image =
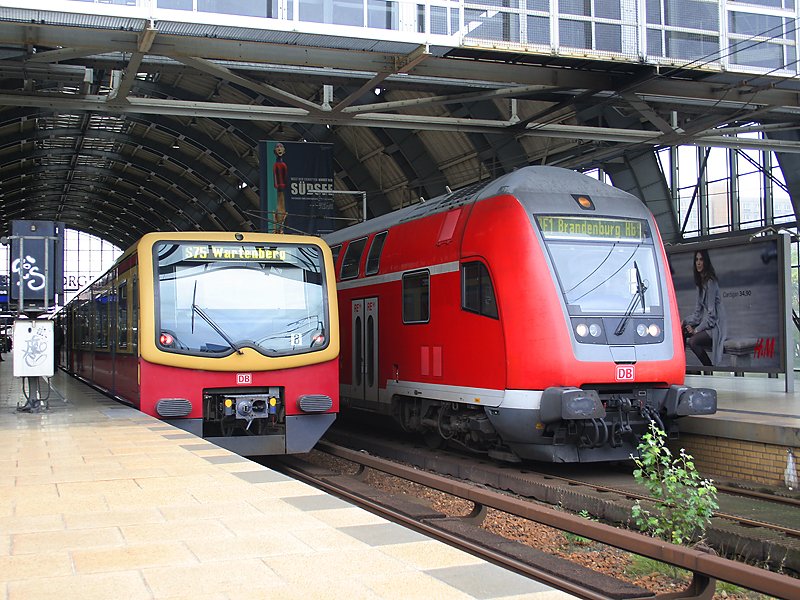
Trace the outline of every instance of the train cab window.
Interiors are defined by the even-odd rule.
[[[128,348],[128,305],[127,282],[123,282],[118,286],[117,299],[118,303],[117,322],[117,348]]]
[[[491,280],[486,266],[479,262],[470,262],[462,265],[461,271],[462,277],[462,309],[493,318],[498,318],[496,299]]]
[[[254,241],[246,243],[216,242],[162,241],[153,244],[155,295],[155,341],[160,351],[199,356],[220,357],[242,352],[245,347],[268,357],[296,355],[320,351],[328,346],[332,330],[326,293],[328,288],[322,247],[316,243]]]
[[[408,324],[415,323],[425,323],[429,322],[430,314],[430,306],[429,289],[430,275],[427,270],[403,274],[402,278],[403,298],[403,322]]]
[[[368,253],[365,271],[365,275],[373,275],[378,273],[379,269],[381,253],[388,232],[384,231],[375,235],[373,239]]]
[[[341,267],[340,276],[342,280],[358,277],[360,263],[366,244],[367,238],[362,238],[349,243],[344,256]]]

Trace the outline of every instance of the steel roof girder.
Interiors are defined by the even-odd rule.
[[[179,187],[189,195],[196,197],[202,194],[200,187],[173,181],[175,173],[143,159],[133,156],[128,156],[113,152],[95,149],[82,149],[79,154],[86,156],[94,156],[114,163],[134,165],[138,170],[145,172],[154,172],[162,179],[172,183],[174,187]],[[0,157],[0,161],[6,160],[0,167],[28,158],[43,158],[49,156],[74,156],[74,150],[67,148],[53,148],[32,157],[29,152],[20,151],[10,157]],[[149,140],[134,140],[133,144],[141,144],[145,146],[155,155],[163,154],[167,147],[158,147]],[[94,130],[93,135],[97,137],[119,140],[118,136],[112,132]],[[234,191],[234,187],[230,185],[219,185],[215,182],[210,182],[223,194],[227,191]],[[89,172],[90,168],[87,164],[75,168],[80,171]],[[215,208],[201,204],[207,213],[215,213]],[[126,173],[125,179],[130,180],[134,179],[139,180],[138,173],[136,178],[132,178]],[[166,192],[170,191],[170,186],[160,186]],[[114,173],[113,169],[108,173],[100,171],[107,175]],[[119,180],[124,179],[117,174]],[[129,134],[126,138],[133,138]],[[146,180],[144,186],[148,188]],[[229,201],[231,198],[226,196]]]
[[[117,105],[109,104],[103,96],[89,96],[82,98],[73,98],[56,95],[17,95],[0,94],[0,105],[28,105],[55,110],[90,111],[129,114],[168,114],[188,116],[209,116],[230,119],[316,123],[320,120],[302,109],[188,101],[181,101],[144,98],[130,98],[128,103]],[[385,128],[413,128],[444,131],[458,130],[462,132],[500,133],[514,124],[507,121],[492,121],[432,116],[385,114],[355,115],[352,120],[341,120],[346,125]],[[660,132],[558,124],[530,123],[518,135],[546,136],[580,140],[589,140],[660,145]],[[727,139],[716,136],[702,136],[694,138],[676,140],[669,143],[693,144],[702,146],[759,149],[796,153],[800,152],[800,143],[774,140],[740,139]]]

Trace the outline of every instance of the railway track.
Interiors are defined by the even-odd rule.
[[[753,528],[760,528],[780,533],[800,539],[800,517],[797,526],[788,526],[763,520],[749,518],[745,516],[723,511],[716,511],[713,516],[718,519],[722,519]],[[659,502],[650,496],[627,489],[590,482],[582,480],[564,477],[548,473],[545,477],[552,482],[557,481],[569,486],[586,486],[598,492],[617,494],[630,500],[639,500],[653,502]],[[715,485],[718,491],[739,498],[762,501],[793,509],[800,508],[800,500],[794,498],[768,494],[726,485]]]
[[[693,579],[683,597],[712,598],[716,579],[722,579],[743,587],[779,598],[800,597],[800,581],[792,578],[695,550],[674,545],[629,531],[593,521],[520,498],[424,471],[420,469],[328,443],[322,443],[318,449],[359,465],[381,471],[473,502],[476,508],[466,519],[453,519],[432,513],[430,508],[420,508],[369,487],[356,476],[334,473],[294,458],[282,459],[278,468],[398,522],[476,554],[496,563],[582,598],[637,598],[654,597],[649,591],[569,563],[563,559],[516,544],[510,549],[508,541],[499,542],[475,525],[476,517],[487,507],[531,520],[692,571]]]
[[[380,440],[346,431],[338,430],[327,438],[351,448],[363,449],[378,456],[399,461],[443,475],[554,505],[577,514],[584,512],[601,521],[630,527],[631,504],[636,500],[652,501],[635,482],[629,470],[615,470],[610,466],[600,472],[596,467],[553,465],[525,465],[521,468],[446,451],[435,451],[409,443],[407,439],[393,439],[389,434]],[[707,541],[720,555],[736,560],[765,566],[775,571],[800,573],[800,524],[797,516],[798,498],[773,495],[727,486],[718,486],[721,507],[707,531]]]

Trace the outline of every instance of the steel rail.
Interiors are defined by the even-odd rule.
[[[617,548],[682,568],[691,572],[695,578],[690,587],[695,588],[704,586],[703,579],[719,579],[748,589],[780,598],[800,598],[800,580],[690,548],[677,545],[631,531],[617,528],[567,513],[495,492],[482,489],[438,475],[402,465],[361,452],[347,449],[325,442],[319,442],[317,449],[333,455],[473,502],[486,507],[492,508],[600,542]],[[713,594],[714,585],[710,585],[711,595],[706,590],[699,595],[710,598]]]
[[[564,477],[547,473],[539,473],[544,477],[572,485],[586,487],[593,490],[614,493],[629,499],[643,500],[663,504],[669,504],[665,501],[661,501],[646,495],[613,487]],[[758,527],[779,532],[792,537],[800,538],[800,529],[759,520],[752,519],[729,513],[715,511],[712,516],[752,527]],[[793,498],[784,498],[747,490],[741,491],[737,488],[726,486],[716,486],[718,491],[722,491],[730,495],[737,495],[792,506],[800,506],[800,501]]]
[[[534,471],[526,468],[527,473],[545,479],[567,484],[578,487],[584,487],[592,490],[615,494],[630,500],[641,500],[663,504],[667,503],[644,494],[611,486],[558,475],[545,471]],[[717,511],[711,516],[745,526],[770,530],[795,538],[800,538],[800,529],[786,526],[761,520],[757,520],[734,514]],[[724,493],[771,502],[777,504],[800,507],[800,499],[777,496],[731,486],[721,485],[716,485],[717,490]],[[455,451],[453,455],[459,457],[464,456]],[[450,451],[445,451],[444,456],[450,456]],[[498,487],[491,484],[482,482],[490,487]],[[513,492],[512,487],[504,488],[500,489],[508,489]]]
[[[733,486],[721,484],[715,484],[717,490],[731,495],[735,495],[782,504],[793,506],[800,508],[800,499],[780,496]]]

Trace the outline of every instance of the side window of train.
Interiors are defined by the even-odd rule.
[[[498,315],[496,299],[491,280],[486,266],[480,262],[463,263],[461,270],[462,276],[462,309],[477,313],[481,315],[497,319]]]
[[[359,275],[359,265],[366,245],[367,237],[349,242],[342,263],[340,275],[341,280],[354,278]]]
[[[342,246],[343,245],[339,244],[331,248],[331,252],[332,250],[334,268],[335,268]]]
[[[83,340],[83,346],[88,349],[91,349],[93,345],[94,331],[94,318],[93,303],[91,299],[92,295],[91,289],[87,294],[83,307],[84,323]]]
[[[132,296],[132,312],[131,316],[132,334],[132,348],[135,353],[138,348],[138,329],[139,307],[138,284],[138,280],[135,275],[132,282],[131,298]]]
[[[430,275],[428,270],[413,272],[404,274],[402,278],[403,308],[403,322],[407,324],[416,323],[425,323],[429,322],[430,316],[430,306],[429,289]]]
[[[375,235],[373,239],[367,256],[367,260],[365,270],[365,275],[373,275],[378,273],[379,269],[381,253],[388,232],[384,231]]]
[[[128,305],[127,280],[119,283],[117,297],[118,301],[117,324],[117,348],[128,348]]]
[[[99,291],[95,297],[95,343],[97,348],[108,348],[108,330],[109,326],[108,313],[109,304],[108,293],[104,291]]]
[[[92,313],[91,290],[83,295],[79,309],[80,327],[80,333],[78,337],[80,341],[80,347],[84,349],[89,349],[92,345],[92,321],[93,317]]]
[[[110,348],[116,344],[116,328],[117,327],[116,318],[118,310],[118,298],[113,280],[110,280],[108,284],[107,301],[107,326],[106,347]]]

